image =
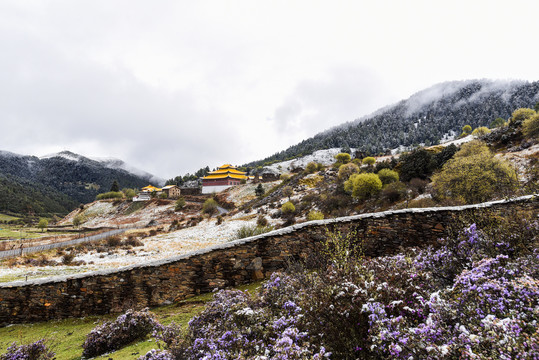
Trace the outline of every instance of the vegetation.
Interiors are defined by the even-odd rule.
[[[399,181],[399,176],[397,172],[389,169],[381,169],[377,174],[383,185],[386,185],[395,182]]]
[[[473,130],[472,135],[478,137],[482,136],[491,132],[487,127],[483,126],[481,127],[479,127]]]
[[[198,170],[193,174],[187,173],[185,175],[181,176],[177,176],[173,178],[166,181],[165,185],[173,185],[182,186],[186,183],[191,181],[195,181],[205,176],[210,172],[210,168],[207,166]]]
[[[324,218],[324,214],[318,211],[312,210],[307,215],[307,219],[308,221],[319,220],[323,220]]]
[[[539,139],[539,113],[537,113],[527,118],[523,121],[523,133],[526,137]]]
[[[292,187],[290,186],[286,186],[282,188],[282,192],[283,196],[289,197],[288,198],[290,202],[291,195],[292,196],[294,193],[294,191]]]
[[[380,179],[376,174],[368,173],[363,173],[361,174],[353,174],[344,184],[344,189],[354,197],[363,200],[367,199],[376,194],[382,189],[382,183]]]
[[[208,198],[204,203],[202,208],[202,212],[211,216],[217,212],[218,203],[212,198]]]
[[[110,192],[103,193],[96,196],[96,200],[115,199],[123,199],[124,197],[124,193],[122,192],[114,192],[110,191]]]
[[[264,195],[264,191],[265,192],[261,183],[259,183],[257,187],[255,189],[255,195],[258,197],[262,197]]]
[[[518,183],[516,174],[509,164],[502,160],[495,157],[484,143],[477,141],[473,141],[462,146],[461,150],[455,154],[454,158],[450,160],[443,166],[442,171],[433,176],[433,183],[440,196],[461,199],[468,203],[475,203],[488,200],[496,194],[510,194],[515,190]]]
[[[351,155],[347,153],[340,153],[336,155],[335,154],[335,159],[336,159],[338,164],[345,164],[351,161]]]
[[[111,192],[119,192],[120,190],[120,188],[117,180],[114,180],[111,186],[110,191]]]
[[[359,172],[359,168],[356,164],[352,163],[347,163],[349,164],[344,164],[339,167],[338,176],[338,178],[342,181],[347,180],[351,175]]]
[[[295,205],[290,201],[286,201],[281,207],[281,212],[285,215],[293,214],[296,210]]]
[[[235,239],[240,239],[258,235],[272,231],[274,228],[271,226],[267,226],[269,225],[263,226],[257,225],[255,226],[243,226],[239,229],[236,232]]]
[[[42,230],[44,233],[44,230],[48,227],[49,223],[47,219],[40,219],[40,220],[37,226],[38,226],[38,228]]]
[[[180,196],[176,201],[175,206],[175,210],[176,212],[180,211],[185,207],[186,203],[186,202],[183,196]]]

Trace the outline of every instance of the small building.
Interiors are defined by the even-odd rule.
[[[162,192],[166,194],[169,199],[178,199],[180,196],[181,192],[180,188],[176,185],[168,185],[162,188]]]
[[[141,193],[140,193],[136,196],[132,198],[133,203],[134,202],[141,201],[147,201],[151,200],[151,197],[149,192],[143,192]]]
[[[206,176],[202,178],[202,193],[205,194],[222,191],[232,186],[240,184],[242,180],[247,180],[246,172],[239,171],[237,168],[229,164],[226,164],[211,172]]]

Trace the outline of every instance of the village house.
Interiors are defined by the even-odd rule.
[[[243,180],[247,180],[246,172],[239,171],[237,168],[229,164],[226,164],[211,172],[206,176],[202,178],[202,193],[205,194],[222,191],[230,187],[235,185],[239,185]]]
[[[168,185],[162,188],[162,192],[166,194],[169,199],[178,199],[180,196],[181,192],[180,188],[176,185]]]

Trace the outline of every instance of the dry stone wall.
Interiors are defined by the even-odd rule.
[[[291,259],[300,260],[317,251],[317,246],[325,239],[326,229],[344,232],[355,229],[367,256],[378,256],[396,253],[403,247],[434,245],[444,236],[448,224],[459,214],[466,214],[488,208],[500,214],[516,209],[525,209],[537,213],[538,197],[529,196],[506,201],[499,201],[469,206],[422,209],[409,209],[361,215],[303,223],[262,235],[244,239],[213,247],[198,252],[161,261],[145,263],[114,270],[24,282],[5,283],[0,285],[0,326],[16,323],[34,322],[73,317],[80,317],[120,312],[128,308],[152,307],[171,303],[219,288],[239,285],[267,277],[273,272],[283,268]]]

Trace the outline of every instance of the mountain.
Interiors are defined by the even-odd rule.
[[[21,155],[5,151],[0,151],[0,211],[9,211],[19,213],[33,212],[38,214],[51,213],[65,214],[81,203],[86,203],[94,200],[97,194],[109,190],[114,180],[118,181],[121,188],[139,188],[150,183],[156,183],[156,177],[148,173],[139,170],[127,171],[130,167],[122,161],[117,159],[95,160],[67,151],[48,155],[41,157]]]
[[[413,95],[408,99],[381,109],[369,115],[327,130],[271,156],[263,160],[250,163],[244,166],[254,166],[291,159],[310,154],[317,150],[336,148],[354,148],[372,155],[383,153],[390,149],[418,144],[434,144],[445,138],[460,134],[463,126],[468,124],[474,128],[481,126],[487,126],[498,117],[507,119],[515,109],[522,107],[533,107],[539,100],[539,82],[488,80],[466,80],[441,83]]]

